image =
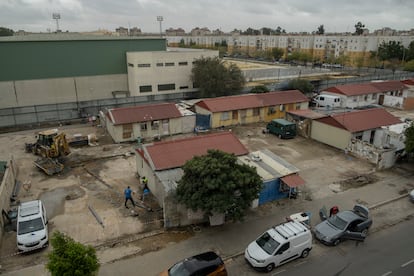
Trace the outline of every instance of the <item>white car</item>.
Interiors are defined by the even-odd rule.
[[[306,258],[312,248],[312,234],[308,227],[302,223],[297,221],[290,221],[285,223],[275,226],[265,232],[256,240],[249,244],[245,251],[245,258],[250,265],[256,269],[264,270],[268,272],[272,271],[274,267],[278,266],[300,257]]]
[[[47,218],[46,211],[43,204],[40,200],[35,200],[33,201],[25,202],[20,204],[18,208],[17,225],[17,246],[19,251],[25,252],[42,248],[48,246],[48,228],[47,226],[48,222]]]

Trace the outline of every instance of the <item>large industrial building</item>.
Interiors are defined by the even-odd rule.
[[[142,38],[132,37],[93,37],[69,34],[45,34],[41,35],[17,36],[0,38],[0,96],[0,127],[75,119],[95,114],[104,107],[113,107],[130,106],[149,101],[177,99],[197,90],[193,86],[190,75],[194,60],[203,56],[218,56],[218,52],[208,50],[168,51],[165,38],[146,37]]]

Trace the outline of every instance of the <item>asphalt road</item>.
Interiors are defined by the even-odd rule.
[[[275,269],[273,272],[268,274],[273,276],[278,275],[283,276],[298,275],[315,276],[326,275],[331,276],[354,276],[358,275],[371,276],[391,276],[395,275],[402,276],[414,275],[414,218],[397,225],[369,235],[366,241],[358,244],[353,241],[347,241],[336,247],[326,247],[322,254],[316,255],[311,253],[307,259],[298,259],[288,264]],[[256,272],[250,267],[246,263],[243,256],[240,256],[227,263],[227,268],[230,275],[263,275],[263,273]],[[324,246],[319,243],[314,246]]]

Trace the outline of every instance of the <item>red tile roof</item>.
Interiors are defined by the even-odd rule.
[[[163,103],[159,104],[154,104],[129,107],[110,109],[107,115],[114,124],[114,125],[123,124],[136,123],[150,121],[181,117],[182,116],[180,112],[174,103]]]
[[[375,82],[371,82],[371,84],[383,92],[392,91],[397,91],[402,90],[407,88],[401,81],[397,81],[393,80],[395,81],[385,81]]]
[[[406,85],[408,85],[413,86],[414,84],[414,79],[408,79],[401,82],[404,83]]]
[[[396,91],[401,90],[407,88],[401,81],[380,81],[374,82],[359,84],[355,84],[343,85],[328,88],[323,91],[350,96],[363,95],[377,93],[381,93],[391,91]]]
[[[345,129],[352,133],[362,131],[379,128],[379,127],[391,125],[401,123],[401,120],[393,115],[382,108],[372,108],[374,109],[369,109],[335,114],[325,118],[317,119],[316,120],[333,126]]]
[[[287,91],[270,92],[261,94],[253,94],[233,96],[222,97],[205,99],[195,104],[201,107],[212,112],[219,112],[244,109],[264,107],[265,106],[271,106],[281,104],[304,102],[306,102],[310,100],[298,90],[291,90]]]
[[[361,95],[377,93],[381,93],[382,91],[376,87],[371,85],[371,83],[365,83],[363,84],[357,84],[341,85],[333,87],[328,88],[324,90],[323,91],[350,96]]]
[[[228,153],[232,153],[238,156],[248,154],[248,150],[246,148],[232,132],[222,132],[213,134],[197,136],[193,137],[170,141],[158,142],[151,145],[145,146],[148,157],[154,165],[154,170],[163,170],[181,167],[185,164],[186,161],[190,160],[195,156],[205,155],[209,149],[217,149]]]

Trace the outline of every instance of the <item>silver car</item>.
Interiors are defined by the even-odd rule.
[[[368,208],[362,205],[358,204],[354,206],[353,210],[349,210],[338,212],[337,214],[330,217],[315,226],[314,230],[313,230],[315,238],[321,242],[328,245],[338,245],[342,241],[347,239],[351,239],[360,241],[364,240],[368,232],[369,227],[372,225],[372,220],[369,216],[369,212]]]

